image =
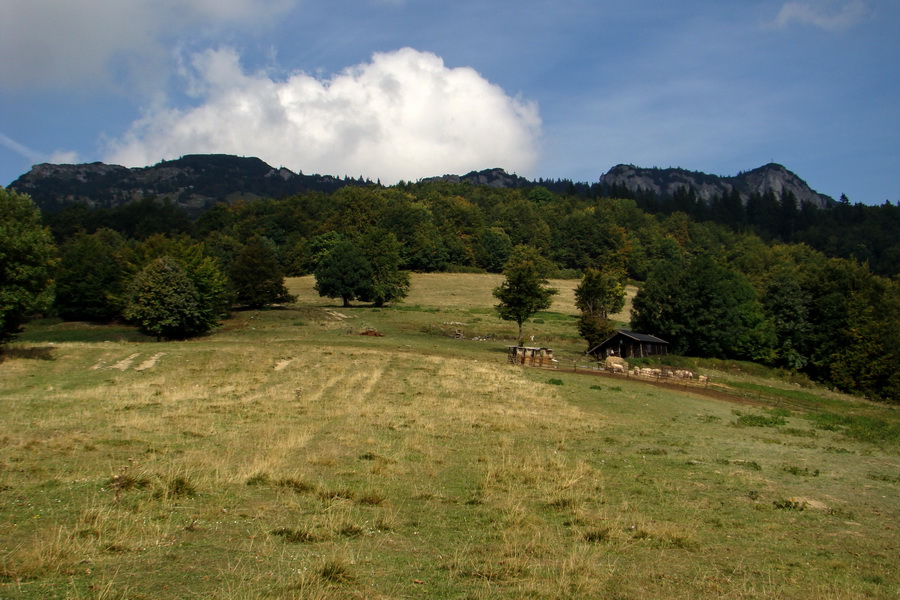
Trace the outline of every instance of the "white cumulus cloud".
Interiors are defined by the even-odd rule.
[[[795,23],[814,26],[827,31],[838,31],[847,29],[860,23],[868,14],[868,6],[861,0],[853,0],[847,1],[837,0],[809,0],[805,1],[794,1],[784,4],[774,22],[775,27],[783,28]]]
[[[373,55],[370,62],[353,66],[325,80],[300,72],[278,81],[263,73],[245,73],[235,50],[224,48],[195,55],[186,71],[190,76],[189,88],[200,102],[192,108],[161,107],[148,111],[121,139],[113,141],[107,161],[130,166],[145,165],[191,153],[225,153],[258,157],[270,164],[306,172],[379,178],[385,183],[496,166],[527,174],[535,163],[541,124],[537,104],[510,96],[470,68],[448,68],[437,55],[408,48]]]

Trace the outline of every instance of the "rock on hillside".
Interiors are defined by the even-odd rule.
[[[147,197],[170,201],[194,214],[198,214],[216,203],[264,197],[283,197],[311,190],[329,192],[347,185],[364,185],[364,181],[326,176],[296,174],[285,168],[274,168],[259,159],[224,155],[188,155],[176,160],[161,162],[151,167],[131,168],[101,163],[81,164],[39,164],[11,184],[10,189],[29,194],[42,210],[55,211],[72,204],[82,204],[92,208],[110,208]]]
[[[693,189],[699,198],[708,202],[714,197],[722,195],[736,189],[745,202],[753,194],[762,195],[771,191],[780,199],[785,189],[793,192],[799,203],[812,204],[820,208],[827,208],[836,202],[831,197],[815,192],[799,177],[781,165],[771,163],[756,169],[730,177],[724,177],[674,168],[667,169],[643,168],[630,165],[617,165],[600,178],[600,182],[607,189],[612,191],[625,189],[632,193],[641,192],[651,192],[659,197],[670,197],[680,188]]]
[[[536,185],[532,182],[515,174],[510,175],[504,169],[498,168],[492,168],[479,171],[472,171],[464,175],[446,175],[435,177],[426,178],[421,181],[425,182],[440,181],[445,181],[453,183],[468,183],[477,186],[485,186],[501,188],[511,188],[530,187]]]

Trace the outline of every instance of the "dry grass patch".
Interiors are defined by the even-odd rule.
[[[456,298],[488,298],[485,306],[451,308],[420,294],[421,310],[351,309],[353,326],[339,325],[318,306],[238,314],[223,330],[203,339],[176,343],[60,343],[46,359],[12,355],[0,368],[0,598],[364,598],[389,597],[480,598],[809,598],[893,598],[900,581],[894,567],[897,532],[885,527],[885,516],[897,513],[896,448],[868,445],[839,431],[817,429],[816,438],[799,437],[784,427],[732,427],[732,405],[627,381],[596,389],[597,379],[554,373],[565,385],[547,385],[548,373],[506,366],[502,345],[422,335],[419,326],[429,320],[462,321],[457,314],[434,316],[438,309],[490,320],[490,278],[433,280],[435,299],[441,286],[455,285]],[[385,338],[354,335],[369,318]],[[560,332],[568,322],[548,317],[545,331]],[[780,500],[805,507],[801,511],[778,507]],[[110,368],[137,353],[126,370]],[[153,368],[135,368],[159,353]]]

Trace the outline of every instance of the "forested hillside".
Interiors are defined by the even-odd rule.
[[[579,278],[587,268],[625,275],[640,287],[631,326],[671,341],[677,353],[751,360],[804,373],[838,388],[888,400],[900,398],[900,301],[897,278],[900,261],[900,208],[889,203],[874,208],[842,201],[825,210],[807,202],[798,207],[791,193],[756,195],[743,202],[735,195],[712,196],[708,203],[683,188],[670,197],[615,189],[623,198],[608,197],[603,185],[584,187],[562,182],[505,187],[473,184],[472,178],[440,178],[388,187],[358,182],[330,192],[312,191],[276,198],[220,202],[195,217],[168,199],[146,198],[110,208],[91,208],[79,203],[44,215],[63,257],[57,272],[57,311],[72,318],[115,318],[121,312],[129,280],[156,258],[176,254],[189,273],[218,289],[222,287],[200,269],[201,255],[213,261],[234,280],[250,254],[269,253],[283,275],[311,274],[332,249],[346,241],[359,247],[373,265],[388,247],[390,268],[424,272],[445,271],[500,272],[516,246],[529,246],[554,263],[557,277]],[[213,314],[221,314],[223,299],[218,299]]]
[[[900,254],[900,209],[888,203],[880,207],[863,207],[840,203],[832,209],[750,211],[751,206],[722,212],[721,223],[702,219],[720,206],[715,202],[701,211],[696,203],[676,199],[653,215],[640,207],[650,200],[555,193],[542,186],[511,189],[435,180],[391,186],[347,186],[332,193],[310,192],[283,198],[215,205],[194,221],[174,204],[147,199],[111,209],[93,210],[76,206],[44,215],[63,251],[107,227],[119,233],[129,245],[161,235],[195,240],[228,271],[238,251],[249,239],[262,238],[273,248],[285,275],[310,274],[324,255],[342,240],[364,245],[390,234],[399,242],[399,267],[415,271],[501,271],[514,247],[522,244],[536,249],[556,266],[558,276],[578,278],[586,268],[623,272],[643,288],[636,301],[635,327],[673,341],[677,351],[691,354],[749,359],[806,373],[842,389],[885,399],[900,398],[900,298],[896,276]],[[879,244],[878,271],[893,278],[875,275],[866,263],[868,244]],[[786,229],[790,216],[801,223],[792,237]]]

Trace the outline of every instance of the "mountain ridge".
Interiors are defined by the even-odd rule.
[[[646,168],[621,164],[614,167],[600,178],[600,183],[609,190],[626,189],[632,193],[650,192],[659,197],[671,197],[680,190],[693,190],[699,199],[708,203],[715,197],[737,192],[745,204],[753,193],[761,196],[771,192],[780,200],[785,191],[793,193],[799,204],[812,204],[820,208],[828,208],[836,202],[833,198],[815,191],[801,178],[780,164],[769,163],[762,166],[734,176],[721,176],[675,168]]]
[[[348,185],[374,185],[368,180],[295,173],[283,167],[274,167],[257,158],[220,154],[198,154],[185,156],[146,167],[127,167],[99,162],[83,164],[39,164],[10,184],[10,189],[29,194],[43,211],[56,211],[70,205],[81,204],[93,208],[110,208],[149,197],[169,201],[196,215],[221,202],[231,203],[268,197],[283,197],[310,191],[331,192]],[[507,188],[530,188],[542,186],[556,192],[613,196],[651,194],[659,198],[669,198],[680,191],[692,190],[701,201],[708,203],[714,198],[737,192],[745,204],[750,195],[772,193],[778,198],[787,191],[792,192],[800,204],[813,204],[821,209],[835,204],[834,199],[814,191],[799,177],[781,165],[770,163],[735,176],[721,176],[675,168],[648,168],[622,164],[614,166],[594,184],[578,183],[567,180],[530,180],[496,167],[459,175],[446,175],[424,178],[420,182],[446,181],[450,183]]]
[[[80,164],[39,164],[10,184],[10,189],[29,194],[42,210],[53,211],[75,204],[82,204],[92,208],[110,208],[149,197],[170,201],[193,214],[199,214],[217,203],[287,196],[307,191],[331,192],[347,185],[364,185],[371,182],[346,178],[342,179],[327,175],[304,175],[282,167],[274,168],[258,158],[219,154],[196,154],[144,167],[127,167],[99,162]]]

